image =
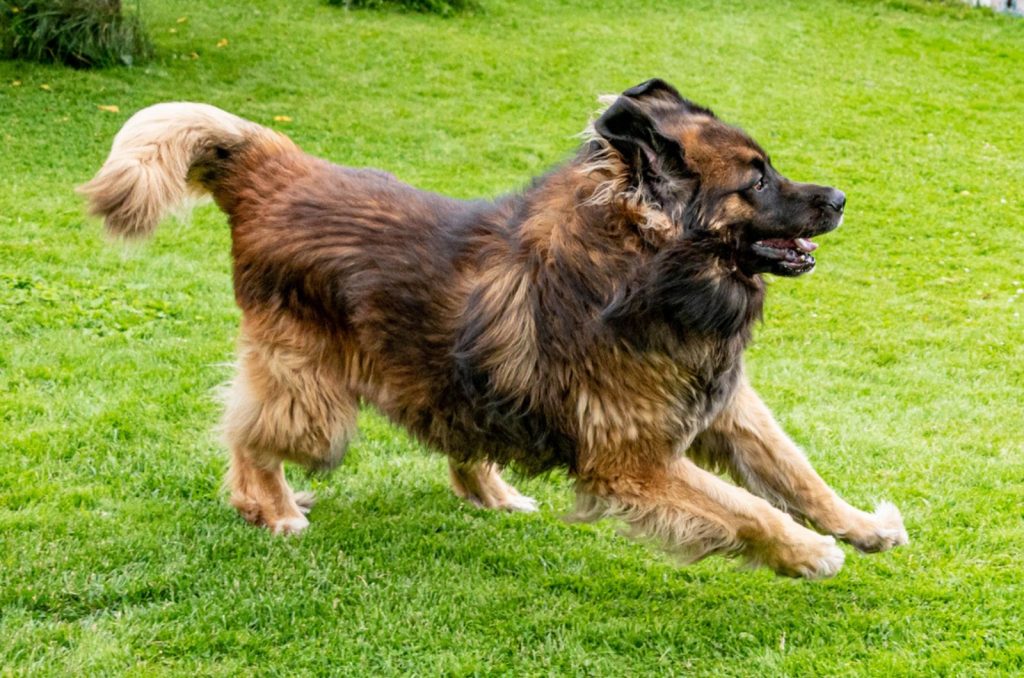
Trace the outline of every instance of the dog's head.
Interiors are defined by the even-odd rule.
[[[594,123],[594,131],[617,151],[625,164],[631,191],[650,209],[658,210],[677,228],[682,237],[708,237],[721,241],[733,264],[748,275],[767,272],[784,276],[797,276],[814,269],[815,262],[811,252],[818,246],[809,239],[837,228],[842,220],[846,196],[836,188],[792,182],[773,168],[768,154],[742,130],[722,122],[709,110],[681,97],[675,88],[656,78],[625,91]]]

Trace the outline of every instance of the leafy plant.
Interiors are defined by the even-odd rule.
[[[328,0],[328,4],[350,8],[379,9],[396,9],[424,13],[431,13],[443,16],[450,16],[458,13],[479,10],[480,6],[473,0]]]
[[[43,62],[55,62],[81,68],[130,65],[152,54],[152,46],[137,13],[124,13],[121,0],[18,0],[14,2],[0,0],[0,56],[7,59],[20,59]]]

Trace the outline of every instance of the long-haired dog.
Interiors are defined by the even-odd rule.
[[[738,555],[785,575],[815,578],[835,575],[845,558],[831,534],[864,551],[880,551],[908,541],[900,513],[886,502],[872,514],[851,507],[824,482],[777,424],[744,375],[743,354],[765,298],[764,274],[796,277],[814,268],[812,239],[841,223],[846,197],[837,189],[788,181],[755,141],[657,79],[624,91],[600,116],[574,159],[531,184],[523,193],[489,201],[465,202],[417,190],[380,171],[340,167],[305,154],[285,136],[205,104],[169,103],[142,109],[125,124],[99,174],[80,189],[113,235],[143,237],[191,195],[211,194],[231,223],[235,297],[243,312],[238,363],[223,422],[232,457],[227,478],[232,503],[247,520],[283,534],[306,529],[309,499],[291,491],[282,469],[285,459],[311,468],[329,468],[340,462],[355,429],[360,401],[371,404],[432,448],[448,455],[453,492],[480,507],[532,512],[537,504],[502,480],[498,470],[509,463],[531,474],[562,466],[576,482],[578,519],[618,518],[634,536],[652,538],[689,561],[715,553]],[[714,471],[727,471],[745,490],[721,479]]]

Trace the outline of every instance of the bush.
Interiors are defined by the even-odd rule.
[[[424,13],[432,13],[444,16],[450,16],[457,13],[476,10],[481,7],[473,0],[328,0],[328,4],[343,6],[347,8],[384,9],[399,9]]]
[[[0,54],[2,58],[61,63],[80,68],[113,66],[119,64],[130,65],[152,54],[152,46],[136,13],[123,13],[122,0],[16,0],[12,2],[0,0]]]

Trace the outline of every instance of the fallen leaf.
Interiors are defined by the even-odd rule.
[[[228,39],[224,38],[222,38],[217,42],[216,47],[221,48],[227,46],[229,43]]]
[[[98,105],[97,108],[102,111],[113,113],[119,113],[119,107],[116,105]]]
[[[176,23],[181,24],[185,23],[189,20],[188,19],[185,15],[181,17],[177,18]]]
[[[198,53],[193,51],[189,55],[189,56],[192,60],[196,60],[200,58],[199,54]]]
[[[278,115],[273,118],[275,122],[290,122],[293,120],[292,117],[285,115]]]
[[[40,89],[44,90],[45,91],[52,91],[52,89],[50,85],[44,83],[40,85]]]
[[[11,86],[13,87],[17,87],[21,86],[22,82],[19,80],[15,80],[11,82]]]

